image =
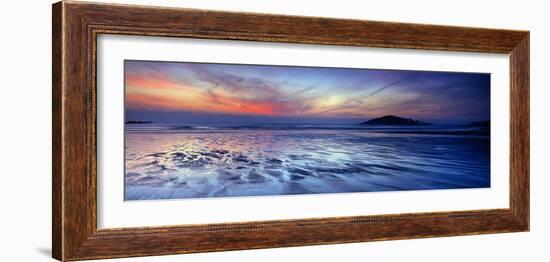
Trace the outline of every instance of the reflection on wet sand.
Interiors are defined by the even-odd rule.
[[[374,130],[336,129],[278,129],[245,128],[241,129],[203,130],[168,132],[149,131],[145,132],[126,132],[126,152],[125,199],[130,200],[269,195],[383,191],[488,187],[490,183],[489,168],[489,136],[445,134],[426,134],[410,132],[381,132]]]

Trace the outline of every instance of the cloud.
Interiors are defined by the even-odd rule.
[[[361,118],[376,117],[386,113],[411,117],[434,118],[463,118],[489,115],[490,110],[489,75],[479,74],[411,71],[310,68],[275,66],[261,66],[193,63],[139,62],[126,63],[126,109],[139,109],[171,111],[217,113],[224,114],[322,118]]]
[[[401,77],[396,80],[382,86],[370,92],[365,95],[361,95],[356,97],[353,97],[347,100],[340,105],[332,107],[332,108],[324,110],[317,114],[324,114],[332,112],[337,111],[356,108],[363,108],[366,103],[368,99],[389,88],[395,86],[408,80],[412,79],[417,76],[412,74]]]
[[[225,72],[216,71],[202,65],[193,64],[185,65],[185,69],[191,71],[196,84],[201,85],[210,102],[219,104],[234,108],[234,110],[245,114],[247,109],[252,114],[273,114],[277,115],[292,114],[303,114],[314,107],[310,104],[314,97],[302,96],[307,92],[315,89],[315,84],[292,93],[285,91],[284,84],[280,81],[267,80],[260,77],[253,77],[243,76]]]

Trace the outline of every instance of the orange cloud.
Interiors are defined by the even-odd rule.
[[[275,115],[281,110],[281,106],[275,103],[258,101],[249,101],[236,97],[218,96],[210,96],[207,92],[191,87],[181,85],[175,86],[164,85],[163,89],[149,87],[140,81],[132,81],[133,84],[139,83],[143,86],[135,86],[128,84],[126,92],[126,108],[174,111],[220,112],[224,113],[241,114],[268,115]],[[149,80],[148,83],[154,83]]]

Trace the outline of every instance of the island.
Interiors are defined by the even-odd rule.
[[[408,118],[404,118],[392,115],[387,115],[385,116],[369,120],[359,124],[362,125],[411,125],[415,126],[422,125],[432,125],[429,123],[417,120],[410,119]]]
[[[127,121],[124,123],[129,124],[151,124],[154,122],[150,121]]]

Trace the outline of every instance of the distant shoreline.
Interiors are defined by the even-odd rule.
[[[151,124],[154,122],[150,121],[126,121],[125,124]]]
[[[490,134],[490,130],[486,129],[482,129],[484,130],[462,130],[452,131],[430,130],[400,130],[392,131],[394,130],[382,131],[372,131],[373,133],[398,134],[408,134],[431,135],[447,135],[470,136],[489,136]]]

